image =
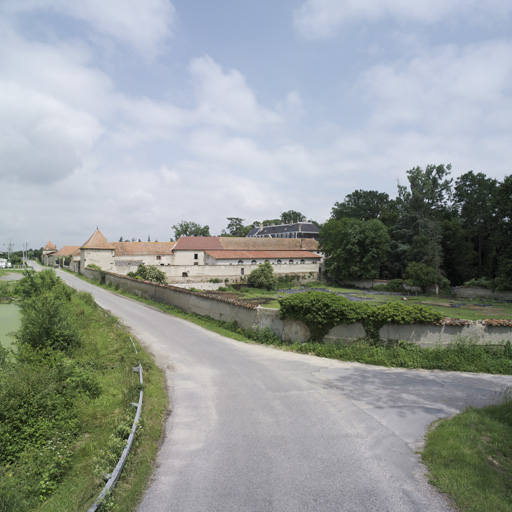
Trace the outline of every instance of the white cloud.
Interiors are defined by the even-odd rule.
[[[0,82],[0,110],[3,114],[0,118],[0,173],[26,181],[37,182],[49,182],[61,179],[79,167],[102,131],[101,125],[91,116],[85,112],[72,108],[52,97],[44,95],[18,85]]]
[[[442,133],[446,135],[470,132],[478,134],[482,127],[501,130],[512,128],[512,99],[509,86],[512,81],[512,42],[492,41],[478,45],[472,45],[461,49],[453,46],[440,47],[408,61],[378,66],[367,71],[361,84],[374,106],[372,120],[375,125],[381,127],[408,128],[412,127],[425,133]]]
[[[247,85],[244,77],[236,70],[223,71],[220,65],[208,56],[192,59],[189,67],[194,83],[194,88],[198,105],[195,114],[197,122],[247,132],[258,130],[269,125],[275,125],[281,121],[280,116],[274,112],[259,106],[254,93]]]
[[[405,22],[412,21],[423,23],[436,23],[453,15],[466,16],[475,22],[479,22],[480,18],[499,17],[510,12],[512,8],[509,2],[502,0],[432,0],[425,2],[406,0],[305,0],[294,12],[294,23],[300,34],[309,39],[316,39],[332,37],[345,24],[360,20],[364,20],[372,22],[386,18],[391,18]]]
[[[0,10],[11,14],[43,10],[52,11],[75,18],[88,23],[94,32],[114,38],[130,46],[143,55],[150,57],[155,56],[170,37],[175,23],[175,8],[169,0],[82,0],[78,1],[60,0],[4,0]]]

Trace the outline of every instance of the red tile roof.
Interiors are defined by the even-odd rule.
[[[80,247],[83,249],[114,249],[114,245],[111,243],[109,243],[102,233],[97,228],[89,239]]]
[[[188,250],[220,251],[224,250],[231,251],[271,251],[302,250],[311,251],[318,250],[318,242],[313,239],[258,238],[238,237],[181,237],[176,243],[173,251]]]
[[[80,249],[80,246],[64,246],[54,255],[56,256],[60,256],[67,257],[72,255]]]
[[[239,250],[231,251],[225,250],[223,251],[205,251],[205,253],[215,259],[244,259],[248,260],[257,259],[275,259],[288,260],[290,259],[299,260],[307,258],[313,258],[319,261],[322,257],[309,251],[296,250],[298,251],[279,251],[281,250],[269,251],[237,251]]]
[[[180,237],[176,243],[173,251],[182,250],[222,250],[223,248],[220,244],[219,237]]]
[[[50,241],[49,241],[43,249],[44,250],[48,250],[46,251],[53,250],[57,250],[56,246]]]
[[[141,255],[171,255],[173,249],[176,244],[175,242],[112,242],[111,244],[115,249],[115,255],[118,256]]]
[[[220,237],[219,240],[223,248],[227,250],[277,250],[281,251],[288,250],[307,250],[312,251],[318,249],[318,243],[315,239],[271,238],[234,237]]]

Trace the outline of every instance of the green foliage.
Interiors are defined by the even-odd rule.
[[[343,218],[339,220],[331,219],[320,228],[320,246],[326,257],[326,270],[331,277],[338,280],[349,279],[365,279],[378,278],[381,265],[384,261],[389,250],[389,244],[390,240],[388,232],[384,225],[378,220],[363,221],[350,218]]]
[[[356,190],[352,193],[347,195],[342,203],[336,202],[332,209],[331,218],[337,220],[344,218],[352,218],[364,221],[375,219],[381,219],[389,207],[390,202],[388,194],[375,191]]]
[[[250,231],[253,227],[252,225],[246,226],[243,225],[244,219],[236,217],[230,217],[226,219],[229,221],[226,230],[222,230],[222,236],[241,237],[245,237]]]
[[[68,351],[77,348],[81,342],[79,333],[69,316],[69,302],[59,294],[52,290],[30,298],[26,298],[22,303],[23,315],[20,329],[16,335],[19,344],[28,344],[34,349],[54,349]]]
[[[282,319],[291,319],[304,322],[308,327],[312,339],[320,341],[335,325],[361,322],[369,339],[379,340],[379,330],[383,325],[392,323],[399,324],[430,323],[438,321],[443,317],[430,308],[418,305],[406,305],[399,302],[388,302],[382,305],[374,306],[359,302],[352,302],[345,298],[331,293],[310,291],[285,297],[279,300],[281,316]]]
[[[287,210],[289,211],[283,212],[281,214],[280,219],[281,223],[286,224],[291,224],[300,222],[307,218],[306,217],[306,216],[300,212],[292,210]]]
[[[49,269],[46,269],[40,272],[36,272],[29,270],[24,273],[24,277],[16,283],[15,292],[22,300],[42,294],[44,292],[52,291],[64,299],[69,300],[73,292],[70,288],[66,286],[62,280],[57,276],[53,270]]]
[[[172,226],[174,231],[174,235],[176,240],[181,237],[192,236],[210,236],[209,229],[209,225],[202,226],[196,222],[188,221],[182,221]]]
[[[383,285],[377,285],[373,287],[374,290],[381,291],[385,291],[397,293],[401,293],[405,291],[403,285],[404,283],[402,279],[394,279]]]
[[[268,290],[272,290],[276,288],[277,284],[277,280],[274,275],[274,271],[271,264],[269,262],[265,262],[257,268],[250,273],[248,277],[248,283],[254,287],[263,289]]]
[[[336,325],[341,324],[348,324],[356,322],[360,320],[360,316],[357,310],[356,304],[343,297],[330,293],[311,291],[295,294],[285,297],[279,300],[280,308],[280,314],[282,319],[291,319],[304,322],[309,328],[312,339],[322,340],[329,330]]]
[[[131,277],[140,278],[144,280],[155,282],[163,284],[167,284],[167,279],[165,273],[161,270],[154,266],[147,266],[143,264],[140,264],[137,269],[138,270],[134,273],[127,274]]]
[[[437,284],[442,288],[449,287],[449,283],[440,273],[437,269],[421,262],[412,262],[408,264],[404,276],[407,283],[412,286],[420,286],[424,294],[430,286]]]
[[[100,266],[99,266],[95,264],[91,263],[86,266],[86,268],[87,268],[95,270],[100,270],[100,271],[102,270]]]

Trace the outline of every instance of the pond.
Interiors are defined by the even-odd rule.
[[[19,306],[11,303],[12,304],[0,304],[0,343],[5,347],[9,347],[14,341],[14,336],[11,334],[20,328],[21,320],[21,310]]]

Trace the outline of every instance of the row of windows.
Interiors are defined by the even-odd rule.
[[[290,264],[294,264],[295,263],[293,259],[290,259],[288,263]],[[252,260],[251,263],[252,264],[254,265],[258,263],[257,262],[256,260]],[[305,260],[301,258],[300,262],[301,264],[305,264]],[[244,264],[244,261],[242,260],[238,260],[238,264]],[[282,264],[282,260],[278,259],[280,260],[277,260],[277,264]],[[265,262],[269,262],[269,260],[265,260]]]

